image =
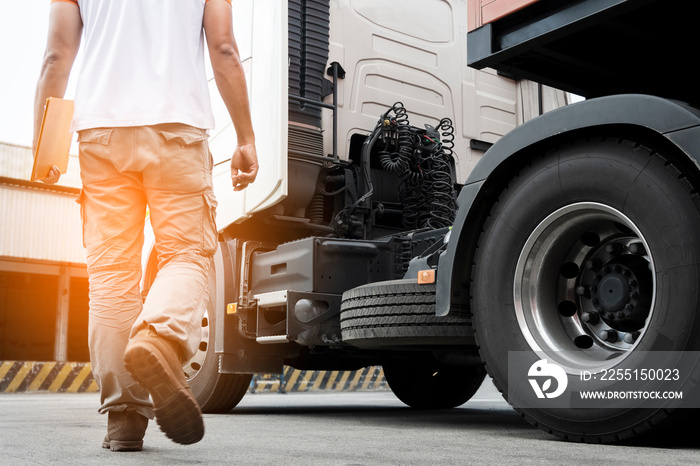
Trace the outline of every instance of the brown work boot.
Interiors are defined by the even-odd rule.
[[[124,411],[108,411],[108,432],[103,441],[102,447],[110,449],[112,451],[142,451],[143,440],[148,423],[148,418],[141,415],[131,408]]]
[[[204,426],[201,411],[186,381],[179,357],[179,349],[177,344],[168,339],[158,336],[154,331],[144,330],[131,339],[126,348],[124,356],[125,367],[136,382],[150,393],[154,405],[156,421],[168,438],[180,444],[192,444],[201,440],[204,434]]]

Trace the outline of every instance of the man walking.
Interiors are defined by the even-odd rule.
[[[83,63],[77,83],[73,129],[78,132],[82,189],[80,198],[90,289],[89,347],[93,373],[101,391],[101,413],[108,413],[108,431],[102,446],[117,451],[141,450],[148,419],[154,417],[166,435],[177,443],[190,444],[199,441],[205,432],[200,410],[185,380],[181,364],[192,356],[198,344],[210,259],[216,250],[215,201],[212,188],[212,160],[207,141],[208,131],[214,124],[204,67],[205,41],[219,91],[234,123],[238,141],[231,160],[232,189],[241,190],[256,179],[258,165],[245,81],[233,33],[230,0],[52,0],[46,53],[35,95],[35,147],[46,98],[64,96],[72,65],[83,40]],[[139,290],[144,221],[147,207],[155,236],[159,271],[144,303]],[[45,182],[55,183],[60,175],[54,166]]]

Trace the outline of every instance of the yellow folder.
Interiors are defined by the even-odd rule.
[[[52,165],[56,165],[62,174],[66,174],[72,137],[72,133],[70,129],[74,108],[74,101],[51,97],[47,99],[38,141],[34,158],[34,163],[31,177],[31,181],[40,180],[47,177]]]

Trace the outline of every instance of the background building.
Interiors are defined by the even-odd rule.
[[[87,346],[88,288],[79,204],[75,203],[81,188],[77,156],[71,156],[67,172],[57,185],[51,186],[29,181],[33,160],[31,148],[7,143],[0,143],[0,360],[43,361],[85,361],[89,359]]]

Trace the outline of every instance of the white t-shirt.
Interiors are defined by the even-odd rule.
[[[204,129],[214,128],[214,122],[205,70],[203,16],[206,0],[77,0],[83,23],[83,35],[82,39],[83,59],[77,83],[73,124],[73,131],[98,127],[140,126],[167,123],[182,123]]]

